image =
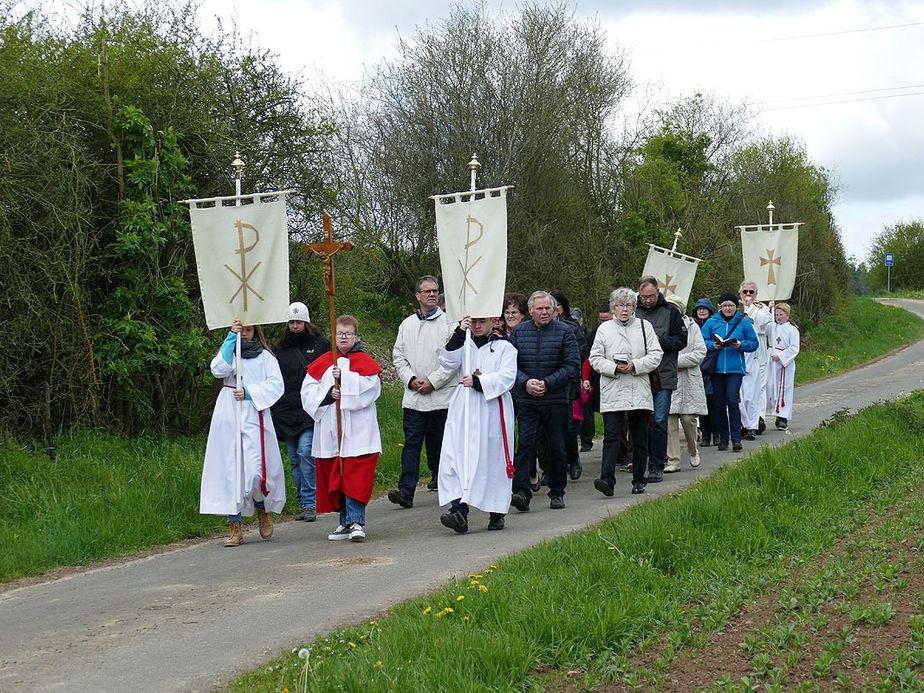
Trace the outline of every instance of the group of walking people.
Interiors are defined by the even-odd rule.
[[[528,513],[534,494],[547,485],[550,509],[564,509],[567,481],[582,474],[579,451],[592,447],[595,410],[602,414],[604,431],[601,472],[593,486],[606,496],[613,496],[619,469],[632,471],[632,494],[680,469],[680,430],[685,438],[691,467],[700,465],[699,446],[737,450],[764,430],[763,416],[769,406],[778,429],[785,429],[791,416],[794,371],[800,336],[785,302],[771,308],[756,301],[756,285],[746,280],[735,293],[722,293],[716,313],[710,298],[699,299],[690,318],[676,295],[666,301],[654,276],[641,277],[637,289],[618,287],[600,309],[600,325],[588,335],[561,291],[507,294],[497,317],[470,317],[451,325],[440,305],[439,280],[427,274],[416,283],[417,310],[401,323],[391,357],[403,390],[403,442],[400,483],[386,495],[398,507],[412,509],[419,484],[421,456],[425,449],[430,478],[426,488],[439,494],[442,524],[458,533],[467,533],[470,508],[489,513],[488,530],[502,530],[510,507]],[[242,544],[241,516],[259,514],[259,535],[268,540],[274,531],[268,513],[280,513],[285,502],[284,476],[278,440],[285,440],[300,510],[295,519],[314,522],[318,513],[339,512],[339,523],[327,539],[364,541],[367,505],[381,448],[375,403],[382,389],[381,367],[363,348],[356,319],[346,314],[336,319],[335,349],[313,324],[304,302],[292,303],[286,328],[271,350],[258,326],[244,326],[237,319],[210,368],[223,383],[212,418],[203,470],[200,513],[228,515],[228,547]],[[240,334],[240,362],[233,348]]]

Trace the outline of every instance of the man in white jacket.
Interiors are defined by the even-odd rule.
[[[417,281],[415,292],[419,310],[405,319],[399,327],[397,339],[393,349],[393,362],[400,380],[405,386],[402,404],[405,441],[402,453],[402,472],[398,488],[388,492],[389,501],[406,508],[412,507],[414,495],[418,483],[421,451],[426,444],[427,463],[432,476],[427,488],[436,491],[440,452],[449,403],[456,383],[456,371],[440,366],[439,357],[451,334],[445,313],[438,307],[439,285],[435,277],[426,274]]]

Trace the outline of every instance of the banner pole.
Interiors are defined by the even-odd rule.
[[[462,481],[463,491],[468,491],[470,476],[470,440],[469,431],[470,413],[471,387],[465,392],[464,407],[464,424],[463,429],[465,433],[464,444],[464,456],[463,460],[464,472]],[[472,355],[471,351],[472,343],[471,331],[467,328],[465,336],[463,359],[463,375],[470,375]],[[476,180],[477,172],[481,166],[474,152],[468,166],[470,173],[470,192],[477,191]],[[467,305],[462,312],[468,314]]]
[[[235,400],[235,417],[236,431],[234,489],[236,502],[241,503],[242,497],[243,456],[242,451],[242,412],[243,400]],[[235,206],[240,206],[241,184],[241,174],[244,163],[240,157],[240,153],[236,150],[234,159],[231,164],[235,169],[235,193],[238,199],[235,200]],[[242,381],[241,372],[241,331],[237,335],[235,347],[235,360],[236,390],[241,388]]]

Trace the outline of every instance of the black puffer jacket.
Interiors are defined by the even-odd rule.
[[[538,328],[532,319],[514,326],[509,338],[518,351],[517,364],[517,381],[513,391],[514,399],[539,403],[571,403],[571,390],[573,382],[580,377],[580,365],[578,345],[571,327],[562,321],[553,320],[544,327]],[[536,378],[545,381],[547,392],[543,397],[534,397],[526,392],[525,385],[527,380]]]
[[[297,436],[314,425],[314,421],[304,410],[301,403],[300,392],[307,366],[322,354],[331,350],[331,345],[327,338],[320,336],[314,337],[306,331],[297,334],[291,333],[287,329],[283,337],[273,348],[278,360],[285,387],[284,394],[271,408],[273,421],[279,440]]]
[[[651,309],[645,309],[640,300],[636,309],[636,317],[649,321],[656,332],[663,351],[663,357],[657,369],[660,375],[662,388],[666,390],[676,390],[678,380],[677,367],[678,352],[686,346],[687,340],[687,330],[681,313],[676,307],[665,300],[663,295],[659,293],[657,301]]]

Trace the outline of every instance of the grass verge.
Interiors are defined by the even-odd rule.
[[[671,648],[695,647],[703,632],[720,630],[756,589],[783,571],[818,554],[851,529],[858,507],[888,491],[891,480],[918,476],[924,435],[924,391],[900,401],[873,406],[856,416],[839,418],[804,438],[780,448],[761,451],[733,467],[723,467],[705,481],[680,493],[638,505],[597,527],[548,542],[486,567],[425,597],[401,604],[380,621],[343,629],[313,643],[305,660],[292,652],[235,681],[229,691],[300,691],[299,678],[305,671],[309,690],[410,690],[421,691],[546,690],[542,671],[571,667],[584,672],[584,689],[633,676],[628,663],[633,653],[669,633]],[[638,676],[630,685],[651,685]]]
[[[796,386],[804,384],[845,371],[870,361],[918,339],[924,334],[924,322],[916,315],[896,306],[883,305],[867,297],[852,296],[838,311],[816,325],[802,325],[796,322],[802,332],[803,345],[796,361]]]

